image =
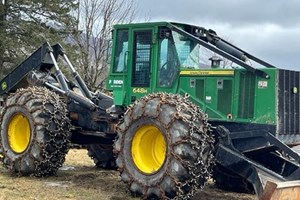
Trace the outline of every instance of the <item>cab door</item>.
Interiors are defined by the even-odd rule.
[[[153,29],[132,29],[133,43],[132,47],[131,78],[131,82],[130,101],[132,102],[141,97],[152,91],[151,77],[152,71],[152,67],[154,54],[153,49],[154,44],[153,43]]]
[[[113,91],[114,106],[115,105],[126,105],[126,104],[128,97],[126,89],[128,86],[128,65],[130,44],[129,35],[129,30],[128,28],[126,29],[120,29],[114,30],[113,35],[113,44],[112,55],[111,72],[109,76],[106,84],[108,90]]]

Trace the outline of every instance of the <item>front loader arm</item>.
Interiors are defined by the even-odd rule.
[[[47,41],[44,44],[19,65],[0,82],[1,86],[0,91],[0,95],[7,93],[16,91],[19,88],[27,88],[30,84],[36,86],[45,86],[54,90],[55,91],[72,99],[84,106],[92,110],[93,110],[98,106],[93,102],[91,101],[92,97],[91,93],[88,89],[86,85],[78,73],[74,68],[68,58],[65,54],[63,48],[58,44],[51,46]],[[70,89],[66,79],[64,75],[57,64],[57,60],[59,56],[62,56],[68,65],[71,69],[78,86],[83,92],[84,96],[79,95],[74,92]],[[54,72],[53,77],[49,76],[49,72],[54,67]]]

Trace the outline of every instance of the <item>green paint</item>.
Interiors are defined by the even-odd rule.
[[[213,68],[208,68],[197,69],[191,59],[189,61],[185,51],[190,47],[180,48],[186,45],[190,45],[191,52],[196,50],[192,42],[181,37],[177,37],[175,33],[164,35],[162,30],[168,30],[169,23],[165,22],[158,23],[149,23],[135,24],[115,25],[113,33],[113,48],[110,74],[107,83],[107,89],[113,92],[115,105],[119,105],[128,106],[134,101],[149,93],[160,92],[179,93],[183,95],[188,92],[190,99],[204,110],[212,120],[219,120],[231,122],[250,122],[262,124],[276,124],[276,83],[277,69],[273,69],[261,68],[271,77],[268,79],[260,78],[242,68],[229,69]],[[121,34],[124,31],[128,33],[124,39]],[[294,93],[298,93],[298,89],[293,88]],[[166,67],[166,74],[161,68]],[[142,61],[137,59],[144,57]],[[125,70],[115,70],[116,68]],[[185,25],[179,25],[184,28]],[[148,37],[145,32],[149,33]],[[145,70],[148,65],[149,69]],[[125,43],[120,41],[128,41]]]

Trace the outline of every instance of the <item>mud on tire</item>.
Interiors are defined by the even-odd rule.
[[[15,93],[9,96],[4,107],[1,118],[1,123],[0,152],[3,156],[3,161],[4,165],[11,173],[19,175],[25,175],[46,176],[55,174],[64,161],[66,153],[68,152],[68,146],[70,134],[70,123],[67,115],[67,111],[65,103],[61,101],[58,95],[45,88],[37,87],[31,87],[33,88],[20,89]]]
[[[112,145],[100,144],[92,144],[87,146],[88,154],[94,161],[96,167],[106,169],[117,169],[116,164],[115,160],[116,160],[114,156],[113,149]]]
[[[136,195],[142,195],[143,198],[158,199],[186,199],[192,196],[197,189],[203,187],[210,176],[213,164],[213,139],[211,135],[207,121],[207,116],[196,106],[185,97],[172,94],[159,93],[149,95],[134,103],[126,112],[123,119],[117,127],[118,137],[114,147],[117,154],[117,158],[116,162],[121,175],[122,180],[128,184],[132,193]]]

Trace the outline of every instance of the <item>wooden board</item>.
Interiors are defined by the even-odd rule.
[[[261,200],[300,200],[300,181],[292,181],[276,183],[268,181],[265,187],[264,192],[262,196]]]

